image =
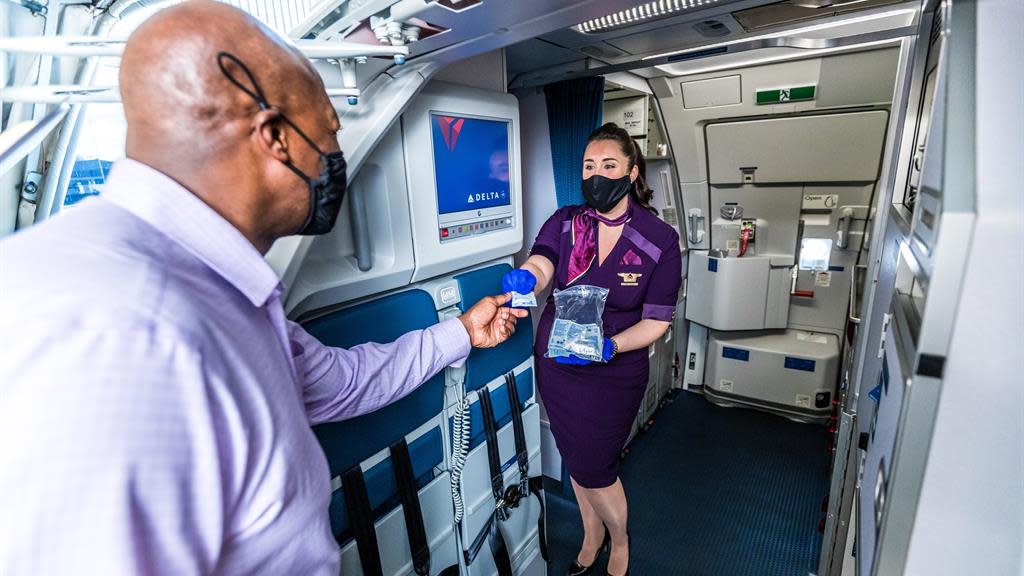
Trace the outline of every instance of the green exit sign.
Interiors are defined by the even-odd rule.
[[[758,105],[767,104],[775,104],[789,102],[815,100],[816,86],[811,85],[809,86],[804,86],[766,90],[759,90],[756,94],[756,102]]]

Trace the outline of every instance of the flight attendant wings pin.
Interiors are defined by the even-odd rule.
[[[616,274],[622,279],[621,286],[631,286],[635,287],[639,285],[639,278],[643,275],[639,273],[629,272],[624,273],[620,273]]]

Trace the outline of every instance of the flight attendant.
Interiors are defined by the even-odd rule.
[[[678,233],[657,217],[649,202],[652,193],[644,181],[644,158],[627,131],[610,122],[595,130],[589,137],[584,157],[582,191],[587,204],[560,208],[544,224],[523,267],[508,273],[503,282],[505,291],[541,292],[552,283],[559,290],[579,285],[595,285],[609,290],[603,316],[604,362],[591,362],[575,357],[545,358],[555,312],[552,295],[540,319],[535,347],[538,388],[549,417],[552,434],[571,477],[585,529],[582,546],[567,575],[591,574],[598,555],[610,538],[609,576],[628,574],[629,552],[626,497],[618,473],[619,457],[645,393],[648,380],[648,347],[665,333],[672,319],[681,282],[681,258]]]

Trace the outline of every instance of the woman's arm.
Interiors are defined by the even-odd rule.
[[[670,322],[648,319],[644,319],[629,328],[612,337],[618,348],[618,353],[622,353],[647,347],[663,335],[668,329]]]
[[[530,256],[526,262],[521,267],[521,269],[528,271],[536,277],[536,284],[534,289],[534,293],[539,295],[548,287],[554,275],[554,265],[547,257],[536,254]]]

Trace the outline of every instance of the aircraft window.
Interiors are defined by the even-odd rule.
[[[124,157],[124,145],[126,132],[126,124],[122,104],[90,104],[85,106],[78,142],[74,150],[75,160],[65,196],[63,206],[71,206],[90,196],[98,195],[113,162]],[[119,58],[104,58],[97,71],[95,83],[99,85],[109,85],[116,84],[119,64]]]
[[[801,246],[799,264],[800,270],[828,270],[830,262],[832,243],[831,239],[805,238],[801,240]]]

